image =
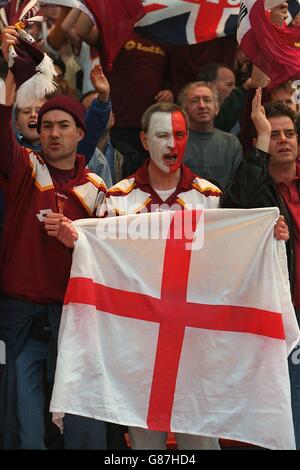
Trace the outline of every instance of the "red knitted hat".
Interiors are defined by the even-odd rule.
[[[41,124],[41,120],[43,115],[50,110],[59,109],[71,115],[74,119],[78,127],[82,128],[84,132],[86,132],[85,119],[85,108],[80,102],[73,98],[69,96],[59,95],[49,99],[40,109],[38,114],[37,127],[37,131],[40,132]]]

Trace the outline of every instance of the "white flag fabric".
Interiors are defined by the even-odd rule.
[[[50,408],[51,412],[64,412],[131,426],[238,440],[273,449],[295,449],[291,409],[287,356],[299,339],[299,331],[290,297],[284,242],[277,242],[274,237],[274,225],[279,213],[277,208],[265,209],[212,209],[201,212],[190,211],[166,212],[117,217],[108,219],[91,219],[74,222],[79,234],[74,251],[72,268],[64,305],[59,336],[59,348],[54,388]],[[183,236],[179,236],[183,215],[197,217],[184,220]],[[151,239],[147,239],[146,228],[151,228]]]

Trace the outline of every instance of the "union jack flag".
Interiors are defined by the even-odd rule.
[[[204,42],[217,37],[235,35],[237,30],[240,1],[236,0],[81,0],[40,0],[40,3],[55,4],[78,8],[90,14],[102,32],[102,40],[107,43],[109,48],[117,49],[120,45],[120,38],[124,39],[125,30],[129,33],[137,19],[142,18],[136,24],[136,28],[139,33],[161,42],[180,45]],[[288,0],[291,18],[299,11],[299,0]],[[110,59],[116,55],[108,54]],[[119,36],[119,29],[123,31]]]
[[[113,61],[126,41],[134,26],[140,34],[148,36],[160,42],[182,45],[203,42],[219,37],[236,34],[240,4],[240,0],[81,0],[40,0],[40,3],[54,4],[77,8],[89,13],[93,18],[99,30],[101,39],[100,53],[102,65],[106,68],[110,68]],[[299,2],[299,0],[288,0],[292,2]]]
[[[136,25],[137,31],[159,41],[175,44],[193,44],[210,40],[217,37],[235,34],[236,30],[240,3],[236,1],[221,0],[217,1],[211,0],[160,0],[156,1],[148,0],[141,0],[145,11],[145,15]]]

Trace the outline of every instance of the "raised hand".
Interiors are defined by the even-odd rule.
[[[260,86],[256,91],[255,95],[252,102],[252,110],[251,117],[256,129],[257,133],[257,138],[256,147],[261,150],[268,152],[270,140],[271,130],[271,125],[266,117],[264,108],[261,103],[261,96],[262,94]]]
[[[99,65],[95,65],[91,71],[90,74],[90,78],[93,85],[95,89],[98,93],[98,99],[103,102],[107,102],[109,98],[110,94],[110,86],[108,81],[106,77],[103,72],[102,67]]]

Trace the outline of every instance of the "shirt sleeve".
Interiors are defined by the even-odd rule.
[[[106,103],[101,102],[96,98],[92,103],[89,109],[86,114],[85,122],[87,131],[83,139],[79,143],[78,147],[77,152],[84,155],[86,159],[86,164],[88,164],[92,157],[94,153],[96,147],[101,137],[107,126],[112,108],[111,99]]]

